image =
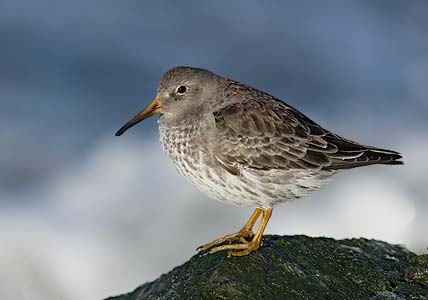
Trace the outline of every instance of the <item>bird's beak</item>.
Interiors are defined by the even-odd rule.
[[[160,100],[159,98],[155,98],[147,107],[124,125],[117,131],[115,135],[118,136],[122,135],[125,131],[147,118],[160,113],[161,111],[161,105]]]

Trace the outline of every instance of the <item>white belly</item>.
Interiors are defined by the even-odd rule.
[[[266,171],[251,171],[242,169],[238,176],[232,174],[220,166],[217,161],[213,158],[202,137],[198,136],[196,125],[189,125],[185,130],[170,126],[166,128],[160,124],[160,143],[164,151],[173,162],[178,172],[201,191],[220,201],[242,206],[254,206],[267,209],[278,203],[284,202],[305,196],[310,194],[324,185],[332,174],[331,172],[322,173],[309,171],[293,172],[280,170]]]

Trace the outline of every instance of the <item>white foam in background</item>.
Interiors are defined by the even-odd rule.
[[[11,208],[0,212],[0,235],[2,239],[0,246],[0,298],[6,299],[98,299],[131,290],[142,282],[150,280],[189,258],[197,246],[219,236],[239,229],[251,213],[251,208],[240,208],[218,203],[202,195],[180,177],[155,143],[144,143],[122,138],[120,143],[108,139],[100,142],[86,160],[57,174],[47,182],[45,186],[28,195],[39,202],[33,209]],[[428,244],[425,195],[428,190],[423,177],[427,169],[423,160],[425,145],[417,149],[403,146],[406,165],[401,167],[376,167],[354,170],[337,175],[327,188],[309,197],[276,208],[266,233],[275,234],[304,234],[339,238],[363,236],[406,245],[411,250],[423,252]],[[413,141],[406,141],[405,145],[411,145]]]

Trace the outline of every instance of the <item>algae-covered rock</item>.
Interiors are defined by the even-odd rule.
[[[227,252],[221,252],[211,255],[204,253],[198,253],[187,262],[152,282],[143,284],[131,293],[111,298],[108,300],[165,299],[244,299],[248,300],[255,299],[374,299],[378,300],[395,299],[428,299],[428,255],[416,255],[399,246],[373,240],[362,239],[338,240],[327,238],[312,238],[305,236],[263,236],[264,246],[246,257],[235,257],[227,258]]]

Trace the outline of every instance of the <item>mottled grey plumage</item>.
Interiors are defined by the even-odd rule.
[[[242,205],[254,205],[266,209],[277,203],[307,195],[325,184],[328,178],[339,170],[372,164],[402,164],[398,159],[402,157],[396,152],[362,145],[343,138],[326,130],[293,108],[270,95],[235,81],[218,76],[207,70],[183,67],[170,69],[162,78],[159,85],[158,96],[162,104],[162,115],[159,120],[161,145],[172,160],[180,173],[198,188],[219,200]],[[176,91],[178,86],[187,86],[186,94],[178,95]]]
[[[148,117],[160,113],[159,125],[161,146],[173,162],[179,172],[199,189],[218,200],[239,205],[249,205],[257,207],[250,219],[239,232],[218,239],[203,246],[203,250],[212,248],[209,253],[225,250],[239,250],[228,254],[238,256],[247,255],[260,247],[263,233],[275,204],[308,195],[326,184],[329,178],[340,170],[373,164],[402,164],[400,154],[396,152],[363,145],[343,138],[323,128],[290,106],[268,94],[238,82],[224,78],[204,69],[177,67],[166,72],[160,81],[156,98],[150,105],[122,127],[115,135],[120,135],[129,128]],[[253,237],[252,228],[261,214],[264,214],[257,231]],[[217,246],[226,241],[233,242],[237,240],[241,243]],[[251,242],[246,241],[252,236]]]

